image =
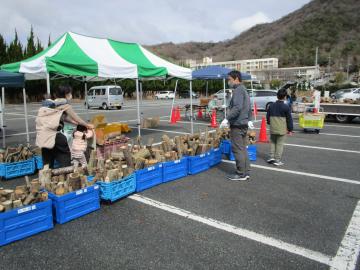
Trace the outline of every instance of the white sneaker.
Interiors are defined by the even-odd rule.
[[[274,158],[270,158],[265,161],[270,164],[276,161]]]
[[[285,164],[279,160],[275,160],[272,164],[276,166],[281,166]]]

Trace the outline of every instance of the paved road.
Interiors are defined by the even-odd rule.
[[[252,163],[251,181],[231,183],[225,179],[226,174],[233,170],[234,164],[225,160],[219,165],[206,172],[164,184],[109,205],[103,203],[100,210],[64,225],[56,225],[55,229],[0,248],[1,269],[185,269],[328,269],[334,264],[340,269],[360,269],[355,265],[360,245],[360,172],[359,168],[360,152],[360,126],[358,122],[343,125],[328,121],[320,134],[306,134],[297,128],[294,137],[288,137],[284,155],[285,166],[278,168],[270,166],[264,160],[269,148],[268,144],[258,144],[258,160]],[[168,124],[170,101],[144,101],[143,112],[145,116],[163,116],[159,129],[142,131],[144,141],[153,136],[157,142],[166,131],[169,135],[190,132],[190,124],[185,120],[175,125]],[[8,106],[7,134],[14,134],[6,139],[12,143],[25,141],[24,135],[14,135],[25,132],[21,106]],[[105,113],[109,121],[127,121],[136,119],[135,102],[130,102],[120,111],[105,111],[90,110],[90,115]],[[22,183],[23,178],[0,182],[3,187],[12,187]],[[195,130],[205,130],[207,123],[199,120],[195,125]],[[29,107],[31,116],[35,116],[39,105],[33,104]],[[79,105],[74,106],[86,118],[86,111]],[[29,119],[30,129],[34,131],[34,117]],[[133,131],[128,136],[135,137],[137,133]],[[137,121],[129,121],[134,128]],[[254,124],[259,128],[259,121]]]

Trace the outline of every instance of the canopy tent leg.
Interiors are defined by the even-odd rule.
[[[26,96],[26,92],[25,88],[23,88],[23,92],[24,106],[25,121],[26,133],[27,144],[31,143],[30,142],[29,134],[28,117],[27,107]]]
[[[194,131],[193,130],[193,107],[192,92],[192,80],[190,80],[190,91],[189,89],[190,93],[190,107],[191,123],[191,133],[192,135]]]
[[[253,85],[252,77],[250,81],[251,86],[252,98],[253,96],[252,108],[254,111],[253,116],[254,114],[254,120],[256,121],[255,106],[254,92]]]
[[[87,121],[90,121],[89,116],[90,118],[89,113],[88,98],[87,94],[88,90],[87,87],[87,83],[88,82],[84,81],[85,82],[84,86],[85,96],[85,103],[84,101],[86,108]]]
[[[6,88],[2,87],[2,109],[1,118],[2,140],[2,145],[4,149],[6,146],[6,139],[5,128],[6,126],[4,121],[5,117],[5,89]]]
[[[139,92],[139,79],[136,79],[136,87],[137,103],[137,124],[138,132],[138,136],[141,136],[141,132],[140,115],[140,106],[139,102],[140,104],[139,95],[140,95]]]
[[[226,119],[227,113],[226,94],[225,87],[226,89],[226,81],[224,77],[223,82],[223,88],[224,92],[223,90],[224,98],[223,97],[224,102],[223,102],[224,104],[224,119]]]
[[[48,72],[46,76],[47,88],[47,93],[49,96],[50,99],[50,75]]]
[[[142,85],[142,81],[139,81],[140,97],[140,103],[142,109],[143,107],[143,92]],[[140,114],[140,124],[142,119],[143,121],[143,112],[141,109]]]
[[[174,92],[174,97],[173,99],[170,113],[169,122],[171,122],[171,118],[173,110],[175,100],[176,96],[177,87],[178,83],[178,80],[176,80]]]

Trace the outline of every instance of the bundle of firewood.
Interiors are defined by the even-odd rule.
[[[81,167],[75,168],[72,166],[55,169],[49,169],[49,165],[45,165],[43,169],[39,171],[39,181],[42,187],[50,192],[60,196],[70,192],[85,188],[92,185],[96,182],[95,180],[91,181],[87,180],[86,172]]]
[[[131,148],[126,144],[121,145],[117,145],[106,159],[102,158],[98,158],[95,150],[91,152],[87,168],[89,175],[94,176],[94,181],[100,181],[109,182],[121,179],[127,176],[133,172],[135,167],[131,152]]]
[[[0,188],[0,212],[10,211],[9,210],[36,203],[46,201],[48,198],[48,194],[46,191],[42,191],[40,183],[38,179],[31,180],[30,182],[27,176],[25,185],[18,186],[14,189],[6,189]]]
[[[8,147],[4,149],[0,149],[0,163],[7,163],[23,161],[27,160],[31,158],[35,155],[41,154],[40,153],[40,149],[36,147],[35,148],[28,146],[20,145],[16,147]]]

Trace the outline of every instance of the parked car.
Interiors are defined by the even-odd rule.
[[[255,101],[258,110],[267,110],[269,106],[273,103],[277,101],[277,90],[266,89],[264,90],[252,90],[254,91],[248,90],[251,102],[252,105],[254,100],[254,103]]]
[[[160,92],[155,95],[155,99],[173,99],[174,97],[174,92],[170,91],[162,91]]]
[[[187,91],[179,91],[179,97],[182,98],[190,98],[190,90],[185,90]],[[198,98],[199,96],[197,93],[193,92],[192,93],[192,97],[194,98]]]
[[[352,88],[348,89],[341,89],[332,94],[331,95],[332,98],[335,99],[342,101],[344,99],[354,99],[352,100],[360,99],[360,88]]]
[[[224,89],[222,89],[220,90],[214,94],[214,98],[215,97],[220,100],[224,99]],[[225,89],[225,94],[229,92],[230,92],[231,96],[232,94],[232,89]]]
[[[123,104],[123,93],[121,87],[116,85],[109,85],[105,86],[97,86],[93,87],[88,90],[86,103],[85,105],[89,108],[94,107],[98,107],[103,109],[106,110],[110,108],[114,108],[121,109]]]

